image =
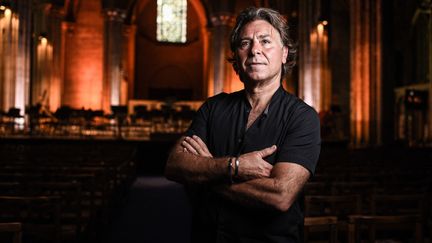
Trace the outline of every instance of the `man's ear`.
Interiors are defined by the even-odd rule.
[[[282,58],[282,62],[284,65],[287,61],[288,53],[288,48],[287,46],[283,46],[283,51],[282,49],[283,53]]]

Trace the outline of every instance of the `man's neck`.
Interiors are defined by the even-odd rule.
[[[252,108],[252,110],[264,110],[267,106],[269,103],[273,95],[280,86],[281,85],[279,81],[278,80],[274,80],[271,82],[262,84],[258,83],[257,85],[249,84],[250,85],[245,85],[246,96]]]

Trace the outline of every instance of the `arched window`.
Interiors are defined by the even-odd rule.
[[[186,43],[187,9],[187,0],[157,0],[157,40],[161,42],[182,43]]]

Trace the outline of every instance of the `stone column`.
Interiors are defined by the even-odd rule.
[[[121,102],[121,86],[123,77],[122,72],[123,69],[122,64],[122,54],[124,33],[123,32],[123,24],[126,14],[124,10],[116,9],[105,9],[105,17],[104,50],[104,71],[103,94],[103,110],[109,111],[111,105],[127,105]]]
[[[17,82],[17,66],[19,66],[19,15],[16,8],[12,9],[12,8],[3,6],[4,10],[0,12],[0,86],[0,110],[6,111],[13,106],[21,109],[21,114],[23,114],[24,108],[23,94],[24,92],[23,82]]]
[[[65,29],[63,27],[64,11],[62,7],[53,6],[50,10],[50,21],[48,26],[50,35],[49,35],[53,52],[52,53],[52,60],[51,81],[49,89],[49,103],[50,110],[54,111],[62,105],[61,96],[63,88],[64,66],[64,33]]]
[[[229,13],[217,13],[212,16],[211,19],[213,26],[210,30],[211,40],[211,47],[210,56],[211,58],[209,71],[210,73],[209,86],[208,88],[209,92],[209,96],[211,96],[225,91],[230,92],[231,83],[232,79],[232,74],[233,70],[231,64],[227,60],[231,52],[229,45],[229,36],[235,20],[233,15]]]
[[[350,19],[351,31],[350,35],[351,76],[350,102],[351,112],[350,116],[351,144],[354,147],[362,147],[372,145],[379,145],[381,142],[381,92],[381,85],[382,81],[381,76],[381,0],[350,0]]]
[[[328,35],[324,24],[320,20],[321,10],[320,1],[310,0],[299,1],[300,6],[299,23],[299,53],[301,54],[299,57],[299,66],[301,67],[299,71],[299,96],[307,103],[315,108],[318,112],[329,110],[331,98],[331,87],[330,70],[328,62]]]
[[[31,50],[32,46],[31,42],[32,38],[32,12],[33,6],[32,1],[17,1],[18,5],[17,4],[19,15],[19,23],[20,33],[18,37],[18,57],[16,70],[16,74],[15,107],[20,108],[22,114],[24,114],[25,108],[27,106],[30,104],[30,90],[31,68]]]
[[[76,23],[68,21],[62,21],[62,32],[61,30],[62,37],[62,44],[61,42],[62,48],[61,55],[63,58],[62,64],[63,68],[62,83],[63,86],[61,90],[61,106],[70,106],[75,108],[73,105],[73,99],[77,99],[76,96],[73,98],[69,97],[73,90],[69,90],[74,82],[70,74],[72,71],[67,70],[73,67],[72,53],[64,47],[71,46],[73,47],[74,42],[72,41],[75,34]]]
[[[64,69],[64,83],[62,93],[62,105],[67,105],[73,108],[82,109],[80,108],[97,110],[102,109],[103,76],[104,50],[104,21],[103,10],[100,0],[80,1],[79,7],[73,13],[67,13],[66,20],[69,22],[64,22],[65,34],[65,41],[64,57],[65,62]]]
[[[123,54],[123,84],[126,85],[126,92],[122,88],[121,97],[121,102],[126,104],[129,99],[134,97],[134,93],[135,71],[135,51],[136,25],[124,25],[124,29],[123,33],[124,37]]]
[[[53,51],[52,44],[52,37],[47,33],[50,33],[48,25],[49,19],[50,5],[43,3],[35,6],[35,10],[33,12],[33,54],[32,71],[31,94],[31,104],[41,104],[48,107],[50,98],[51,73],[53,64],[52,55]]]
[[[428,116],[427,114],[428,123],[427,140],[428,144],[432,144],[432,1],[428,0],[424,0],[423,3],[425,7],[424,14],[428,14],[428,22],[426,32],[427,30],[428,45],[428,49],[429,51],[428,56],[426,60],[428,61],[428,67],[427,65],[428,72],[427,77],[429,81],[429,87],[428,98],[429,102],[428,107]]]

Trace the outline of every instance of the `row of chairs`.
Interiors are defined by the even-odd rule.
[[[348,151],[344,154],[325,155],[318,164],[316,173],[305,186],[304,193],[305,233],[305,242],[430,242],[432,235],[432,164],[430,164],[432,154],[430,150],[413,153],[413,151],[396,151],[383,157],[383,152],[358,150],[360,151]]]
[[[113,208],[120,203],[135,176],[134,149],[114,150],[97,148],[95,153],[90,145],[77,146],[44,145],[45,151],[37,151],[40,146],[34,144],[29,146],[23,145],[2,146],[0,150],[13,148],[20,153],[10,153],[0,159],[0,222],[4,224],[6,228],[13,223],[20,223],[23,242],[76,242],[92,238],[99,225],[107,225]],[[47,150],[52,152],[44,155]],[[0,243],[3,237],[0,233]],[[65,152],[62,157],[61,152]]]
[[[134,136],[147,136],[152,132],[178,133],[183,132],[189,125],[195,115],[195,111],[188,106],[181,106],[179,110],[166,106],[162,106],[160,110],[154,109],[149,111],[146,106],[135,106],[133,114],[129,114],[126,106],[111,106],[111,113],[107,114],[102,110],[80,109],[73,109],[67,106],[61,107],[52,113],[35,106],[26,110],[26,116],[21,116],[18,108],[11,109],[14,112],[0,113],[0,135],[8,136],[13,135],[52,136],[102,136],[117,137],[123,134]]]
[[[304,223],[305,227],[304,242],[328,242],[332,243],[343,242],[355,243],[359,242],[368,242],[372,243],[379,242],[414,242],[419,243],[424,242],[423,237],[423,231],[421,219],[418,215],[386,215],[382,216],[370,215],[350,215],[348,221],[341,222],[336,216],[328,216],[306,217]],[[386,240],[376,241],[382,237],[386,238]],[[393,239],[397,236],[398,240]]]

